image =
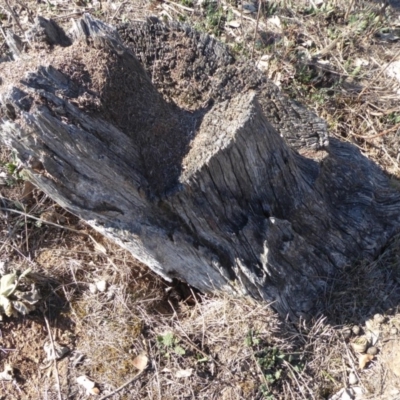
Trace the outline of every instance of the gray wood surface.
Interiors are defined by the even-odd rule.
[[[116,29],[86,15],[75,23],[68,37],[43,17],[28,34],[30,46],[19,60],[0,64],[0,105],[1,109],[0,140],[15,150],[33,182],[63,207],[82,218],[97,230],[131,252],[137,258],[166,279],[179,278],[205,292],[225,291],[233,295],[250,295],[258,299],[272,302],[277,311],[292,318],[307,317],[323,310],[325,293],[333,272],[361,258],[373,259],[400,228],[400,196],[379,167],[362,155],[356,147],[329,137],[324,122],[301,105],[288,99],[248,61],[236,60],[221,43],[182,24],[163,24],[153,18],[146,22],[120,26]]]

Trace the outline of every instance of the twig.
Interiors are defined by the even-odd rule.
[[[19,20],[15,14],[15,13],[12,9],[10,5],[8,0],[5,0],[6,5],[9,11],[10,12],[12,17],[18,26],[22,33],[24,31],[19,21]]]
[[[34,12],[25,4],[20,0],[16,0],[17,3],[23,8],[27,11],[29,20],[32,24],[34,21]]]
[[[75,16],[81,16],[83,13],[83,11],[77,11],[68,14],[56,16],[52,17],[52,19],[57,20],[62,19],[66,19]]]
[[[149,339],[148,343],[145,339],[143,339],[146,349],[151,358],[153,367],[155,371],[154,375],[156,382],[156,386],[158,393],[158,399],[162,399],[161,388],[159,374],[156,361],[154,360],[156,359],[153,353],[152,347]]]
[[[256,40],[257,38],[258,29],[259,21],[261,10],[261,8],[262,0],[259,0],[257,16],[256,23],[255,31],[253,41],[253,43],[251,55],[251,59],[253,59],[254,52]]]
[[[248,20],[254,23],[258,23],[256,22],[258,21],[253,18],[243,14],[242,10],[241,12],[230,7],[231,8],[229,8],[232,13],[242,18],[241,19],[241,20],[244,19]],[[261,22],[259,24],[260,27],[265,28],[266,26],[267,25]]]
[[[175,4],[173,3],[169,3],[167,4],[163,4],[162,7],[165,11],[167,9],[177,13],[178,14],[182,16],[184,16],[186,15],[182,12],[176,9],[171,5],[169,4]]]
[[[40,218],[35,217],[29,214],[16,210],[13,209],[0,207],[0,210],[14,213],[30,218],[48,225],[50,225],[67,230],[77,233],[85,235],[90,237],[90,235],[84,232],[71,228],[66,227],[49,221],[46,221]]]
[[[7,41],[7,37],[5,32],[1,24],[0,27],[0,31],[5,41],[6,43]]]
[[[347,357],[351,366],[352,370],[352,371],[356,376],[358,380],[360,383],[360,385],[365,386],[363,385],[362,385],[360,377],[358,373],[357,372],[357,368],[352,357],[351,356],[350,352],[346,343],[345,342],[344,346],[346,350]]]
[[[186,338],[181,335],[178,337],[193,349],[204,356],[206,358],[210,360],[218,366],[221,367],[221,364],[215,360],[212,356],[206,353],[200,349],[192,342],[186,333],[181,326],[180,322],[178,325],[183,334],[187,337]],[[171,302],[170,304],[176,315],[177,315],[176,311]]]
[[[283,361],[285,365],[288,369],[296,383],[296,384],[300,391],[304,399],[307,399],[307,397],[302,386],[299,382],[296,376],[296,372],[292,365],[288,361],[284,360]],[[308,390],[309,394],[313,392],[312,391],[304,381],[303,379],[304,386],[305,385]],[[301,377],[300,373],[299,376],[300,377]]]
[[[112,22],[116,17],[120,11],[123,6],[128,2],[126,1],[125,1],[121,3],[118,7],[111,19]]]
[[[381,68],[381,71],[368,83],[360,93],[358,96],[358,100],[359,100],[366,90],[372,86],[372,85],[383,73],[392,63],[400,54],[400,48],[386,65],[384,68]]]
[[[352,0],[350,4],[349,5],[348,9],[346,11],[344,18],[344,19],[346,22],[355,2],[355,0]]]
[[[366,136],[362,135],[352,134],[352,136],[354,136],[358,138],[367,139],[372,139],[380,137],[385,135],[395,130],[398,130],[400,127],[400,123],[398,123],[398,124],[375,135],[370,136]]]
[[[165,2],[173,5],[183,9],[190,12],[194,12],[194,10],[193,9],[182,5],[177,3],[170,0],[164,0]]]
[[[61,391],[60,382],[57,365],[56,354],[54,344],[54,342],[50,327],[47,317],[44,314],[44,318],[48,332],[52,348],[52,350],[54,357],[54,361],[55,377],[57,385],[58,392],[58,396],[59,400],[63,400]]]
[[[268,391],[270,390],[270,385],[269,385],[267,380],[254,354],[254,352],[255,351],[251,350],[251,355],[256,368],[259,373],[260,376],[262,381],[263,381]]]
[[[145,369],[141,371],[128,381],[109,394],[106,395],[100,398],[99,400],[104,400],[109,398],[117,393],[123,389],[128,386],[141,376],[146,370],[147,369]]]
[[[333,50],[334,50],[337,45],[340,41],[344,41],[347,37],[349,37],[353,35],[355,30],[354,29],[350,29],[347,31],[343,32],[335,39],[322,49],[317,52],[312,56],[317,57],[321,57],[329,53]]]
[[[0,207],[0,210],[3,211],[15,213],[35,220],[45,224],[53,226],[82,235],[89,237],[95,245],[98,245],[98,243],[90,234],[71,228],[58,224],[35,217],[33,215],[29,214],[16,210],[8,208],[2,207]],[[0,252],[2,250],[5,245],[5,243],[2,244],[4,245],[0,248]],[[114,263],[110,260],[113,265]]]

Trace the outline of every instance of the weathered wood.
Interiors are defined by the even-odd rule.
[[[181,24],[163,25],[155,19],[115,29],[85,14],[71,32],[72,46],[31,49],[16,68],[15,63],[2,63],[0,73],[4,82],[0,89],[1,116],[0,139],[15,150],[34,183],[65,208],[86,220],[96,229],[122,246],[166,279],[182,279],[203,291],[226,291],[232,294],[249,294],[258,299],[272,301],[279,312],[294,317],[310,315],[323,308],[323,294],[333,273],[359,257],[373,258],[400,228],[400,193],[392,188],[383,172],[353,146],[328,137],[324,122],[300,105],[289,100],[248,62],[235,60],[226,48],[209,37]]]

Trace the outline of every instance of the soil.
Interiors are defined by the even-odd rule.
[[[5,263],[1,273],[32,268],[31,281],[35,283],[42,297],[35,310],[26,316],[5,317],[1,325],[0,367],[12,364],[14,376],[11,381],[1,380],[1,399],[85,399],[90,397],[75,379],[84,374],[94,381],[102,396],[110,394],[137,374],[134,358],[144,352],[151,363],[142,376],[110,399],[328,399],[344,388],[362,390],[362,399],[394,399],[400,397],[399,346],[399,321],[400,244],[398,238],[394,239],[376,262],[358,264],[339,274],[331,294],[331,308],[326,315],[295,325],[279,319],[268,306],[247,300],[205,296],[181,283],[167,284],[121,249],[98,235],[72,215],[67,213],[36,189],[28,194],[17,160],[2,146],[0,172],[6,176],[6,185],[0,186],[0,261]],[[201,6],[199,1],[157,1],[113,2],[109,1],[39,2],[9,0],[13,13],[5,5],[0,16],[4,29],[11,28],[20,33],[17,20],[25,31],[31,24],[36,13],[53,18],[64,26],[88,11],[117,26],[122,37],[130,44],[162,96],[167,112],[172,102],[188,111],[207,110],[212,104],[270,79],[290,96],[307,105],[327,121],[332,135],[351,141],[392,176],[394,186],[399,185],[398,94],[395,83],[384,75],[384,66],[398,51],[398,39],[386,42],[378,35],[395,31],[400,2],[393,0],[380,20],[378,2],[337,2],[315,9],[309,5],[272,9],[273,3],[264,4],[256,32],[257,12],[241,13],[239,1],[220,1],[217,6]],[[190,46],[197,33],[171,30],[161,34],[155,27],[147,33],[149,41],[158,47],[156,61],[142,50],[150,43],[140,43],[126,21],[134,19],[137,28],[147,16],[155,14],[157,19],[179,19],[213,35],[215,39],[204,36],[203,47],[194,49]],[[97,85],[108,75],[98,63],[95,50],[84,60],[75,59],[72,45],[70,56],[76,66],[76,87],[92,84],[89,90],[118,104],[118,96],[97,93]],[[378,355],[361,370],[358,365],[359,355],[352,350],[351,343],[357,336],[368,334],[372,325],[367,323],[377,313],[383,313],[384,321],[376,327]],[[306,58],[307,52],[324,50],[351,23],[364,26],[350,37],[345,36],[324,57]],[[43,346],[52,339],[57,344],[68,347],[69,352],[49,366]],[[2,85],[29,69],[29,60],[22,60],[18,71],[2,66]],[[209,40],[225,41],[230,47],[230,52],[220,45],[223,64],[215,64],[216,56],[207,52]],[[44,64],[50,60],[62,69],[66,64],[51,47],[45,46],[39,52]],[[98,68],[98,82],[85,82],[85,68]],[[249,76],[254,59],[260,68],[267,57],[268,69]],[[346,274],[358,274],[358,287],[348,287]],[[360,381],[354,385],[348,384],[349,372],[355,372]],[[360,325],[360,333],[344,337],[344,331]],[[198,65],[197,54],[207,54],[207,65]],[[95,288],[103,280],[107,283],[104,291]],[[9,54],[4,42],[1,48],[5,59]],[[358,60],[369,62],[360,68],[354,63]],[[281,29],[274,27],[273,17],[280,21]],[[104,112],[98,108],[93,100],[93,112]]]

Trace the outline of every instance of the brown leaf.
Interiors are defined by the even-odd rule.
[[[193,369],[191,368],[184,370],[180,370],[176,371],[175,376],[178,378],[190,377],[192,374]]]
[[[91,380],[85,375],[83,375],[76,378],[77,383],[81,385],[86,389],[87,393],[95,395],[99,394],[99,390],[95,387],[95,383]]]
[[[12,381],[14,378],[14,367],[10,364],[5,364],[4,369],[4,371],[0,373],[0,380]]]
[[[133,360],[133,364],[138,370],[142,371],[147,368],[148,362],[148,358],[146,355],[142,354],[143,355],[139,355]]]
[[[98,395],[100,394],[100,390],[96,387],[95,387],[89,390],[89,392],[90,394],[94,395]]]
[[[364,354],[359,357],[359,367],[360,369],[364,369],[369,362],[374,359],[374,356],[369,354]]]
[[[25,181],[23,191],[20,200],[24,202],[28,202],[33,199],[33,191],[36,187],[29,181]]]

